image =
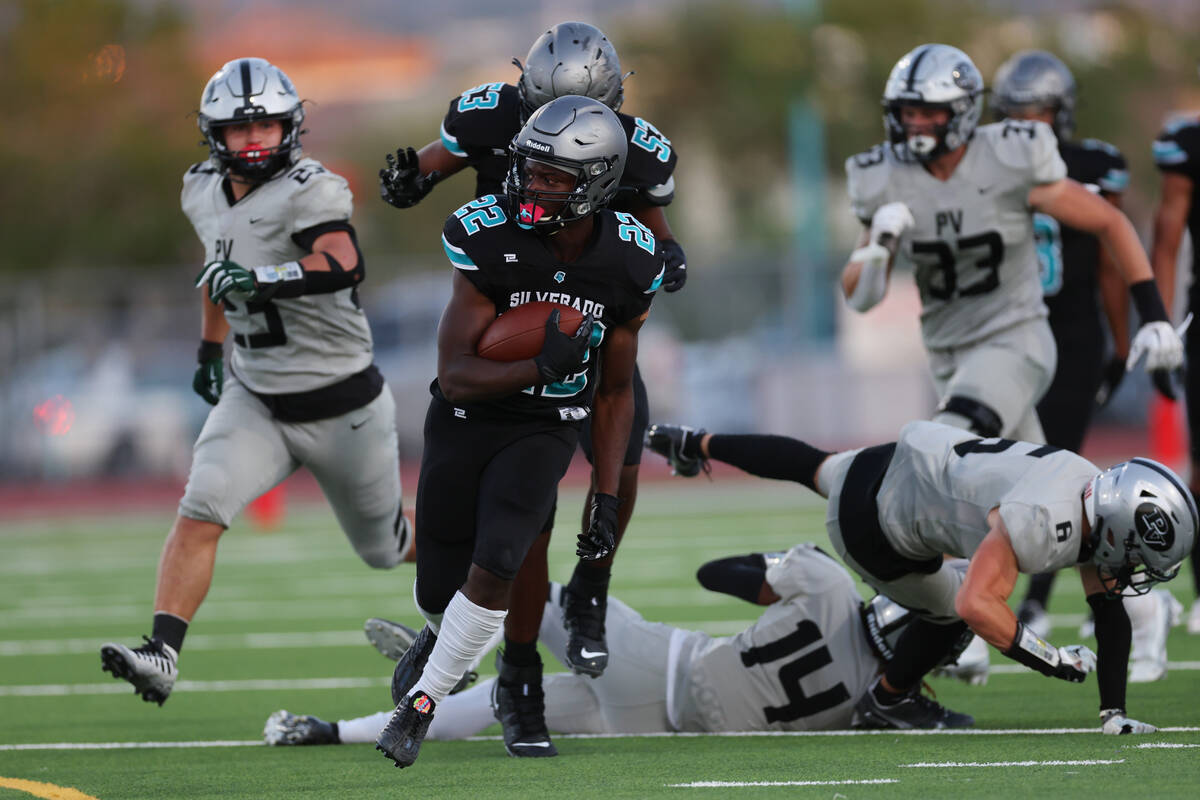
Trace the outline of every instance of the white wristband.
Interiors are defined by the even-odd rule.
[[[297,261],[293,261],[278,265],[259,266],[252,270],[259,285],[270,284],[300,279],[304,277],[303,269]]]

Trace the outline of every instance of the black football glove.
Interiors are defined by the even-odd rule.
[[[675,240],[665,239],[661,241],[660,253],[663,259],[665,269],[662,283],[662,287],[667,293],[675,292],[682,288],[687,280],[686,259],[683,249]]]
[[[1102,381],[1095,396],[1096,405],[1102,408],[1109,402],[1124,377],[1126,373],[1125,359],[1114,356],[1105,367]]]
[[[381,198],[393,206],[402,209],[414,206],[430,192],[440,177],[440,173],[436,170],[423,177],[420,172],[419,157],[413,147],[398,149],[395,157],[390,153],[386,155],[387,167],[379,171]]]
[[[612,494],[595,493],[591,505],[588,529],[577,537],[577,556],[586,562],[602,559],[609,555],[615,547],[615,538],[618,525],[618,510],[621,503],[620,499]]]
[[[559,330],[560,312],[556,308],[550,314],[545,325],[545,338],[541,352],[534,359],[543,383],[548,385],[562,381],[565,377],[577,371],[584,361],[591,338],[595,318],[590,312],[580,324],[575,334],[568,336]]]
[[[223,349],[221,343],[202,340],[198,354],[199,365],[193,377],[193,388],[196,393],[211,405],[216,405],[219,400],[223,387]]]

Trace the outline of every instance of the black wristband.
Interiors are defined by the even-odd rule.
[[[223,343],[206,340],[202,340],[198,350],[197,357],[198,363],[202,364],[211,360],[223,358]]]
[[[1047,676],[1056,677],[1060,661],[1057,649],[1044,641],[1028,630],[1026,625],[1018,621],[1015,635],[1008,649],[1003,652],[1004,655]]]
[[[1153,279],[1147,279],[1131,285],[1129,289],[1142,324],[1155,321],[1165,321],[1169,319],[1161,296]]]

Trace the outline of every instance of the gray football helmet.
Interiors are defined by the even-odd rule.
[[[1091,529],[1088,543],[1092,550],[1092,561],[1098,567],[1109,594],[1145,594],[1157,583],[1168,581],[1176,575],[1184,558],[1191,552],[1196,535],[1198,516],[1195,500],[1176,474],[1160,463],[1144,458],[1134,458],[1102,472],[1093,479],[1084,490],[1085,509]]]
[[[222,168],[255,180],[265,179],[299,159],[301,127],[305,116],[303,105],[290,79],[281,69],[260,58],[240,58],[228,62],[218,70],[208,82],[203,92],[198,117],[198,125],[208,144],[211,156]],[[270,150],[238,153],[232,152],[225,146],[222,126],[261,119],[278,119],[283,122],[284,134],[280,145]]]
[[[559,97],[570,95],[590,97],[617,111],[623,102],[623,76],[615,48],[598,28],[581,22],[563,22],[546,31],[535,41],[528,54],[524,65],[514,59],[521,72],[517,87],[522,106],[522,119],[526,119],[538,108]]]
[[[969,57],[962,51],[949,45],[932,43],[919,46],[900,59],[893,68],[886,83],[882,100],[885,132],[897,156],[904,160],[927,161],[946,152],[952,151],[969,141],[982,116],[984,87],[981,74]],[[933,135],[908,135],[901,121],[901,109],[907,106],[920,106],[946,109],[951,114],[946,124],[938,127]]]
[[[1064,63],[1051,53],[1038,50],[1029,50],[1016,53],[1001,65],[995,75],[991,92],[991,105],[998,119],[1017,114],[1019,109],[1035,108],[1052,110],[1054,116],[1053,129],[1058,139],[1069,139],[1074,131],[1074,115],[1076,103],[1076,85],[1073,75]]]
[[[599,101],[585,97],[569,95],[554,100],[536,110],[510,144],[509,168],[505,184],[511,207],[522,227],[562,224],[591,214],[607,203],[617,191],[627,158],[627,142],[623,127],[615,112]],[[530,161],[547,164],[576,176],[575,188],[564,192],[540,192],[526,189],[526,164]],[[546,200],[563,203],[562,209],[547,215],[540,203]]]
[[[880,661],[884,663],[891,661],[902,632],[910,622],[917,618],[914,612],[881,594],[877,594],[872,600],[862,606],[861,611],[869,643]],[[959,638],[949,652],[936,666],[947,666],[955,664],[974,636],[973,632],[968,629]]]

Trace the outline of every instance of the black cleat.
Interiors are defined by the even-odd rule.
[[[559,753],[550,739],[545,720],[545,708],[542,684],[542,664],[517,668],[503,660],[503,653],[498,653],[496,663],[499,675],[493,685],[492,706],[496,718],[502,725],[505,748],[509,755],[515,757],[553,757]]]
[[[856,708],[860,721],[859,727],[895,729],[939,729],[972,727],[975,723],[973,716],[950,710],[920,692],[921,687],[917,686],[895,704],[883,704],[876,699],[873,686],[857,701]]]
[[[563,605],[564,625],[569,635],[565,655],[567,666],[575,673],[595,678],[603,674],[608,662],[608,649],[605,636],[606,594],[595,593],[583,594],[569,585],[562,588],[561,601]]]
[[[101,648],[102,669],[112,674],[114,678],[126,680],[133,685],[135,694],[140,694],[143,700],[156,703],[161,706],[171,693],[178,674],[177,665],[178,654],[174,649],[155,638],[143,637],[145,644],[133,649],[117,643],[106,643]]]
[[[391,686],[392,701],[398,706],[409,694],[425,668],[428,658],[436,643],[438,637],[427,624],[416,636],[400,658],[394,670]]]
[[[417,631],[403,624],[380,618],[370,618],[364,624],[364,631],[368,639],[382,655],[393,661],[399,661],[420,635]],[[478,672],[468,670],[451,690],[449,694],[455,694],[468,688],[478,680]],[[413,684],[409,683],[404,689],[410,689]]]
[[[377,740],[375,748],[394,761],[398,768],[410,767],[415,761],[432,720],[435,703],[425,692],[416,692],[399,703]]]
[[[699,449],[700,438],[706,434],[705,429],[696,429],[686,426],[663,424],[655,424],[648,428],[645,435],[645,445],[654,452],[666,458],[674,474],[683,477],[694,477],[702,470],[707,474],[711,472],[711,467],[707,458],[701,455]]]

